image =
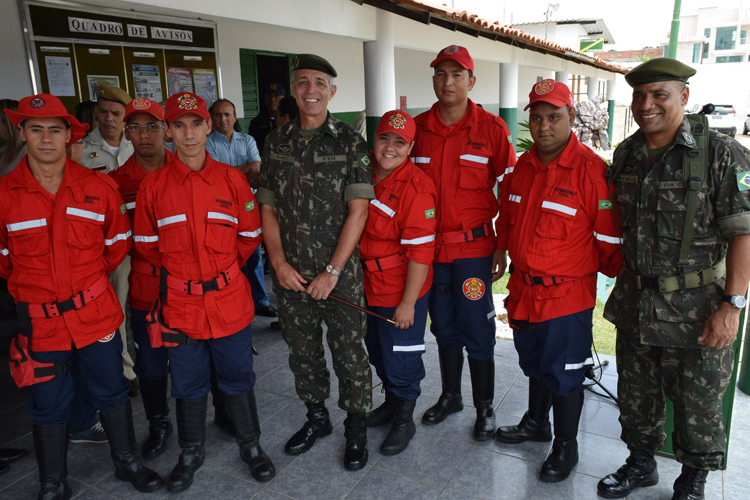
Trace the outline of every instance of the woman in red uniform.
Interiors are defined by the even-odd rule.
[[[368,315],[368,331],[365,339],[370,359],[386,390],[385,403],[367,415],[367,426],[372,427],[392,423],[391,430],[380,447],[383,455],[395,455],[405,450],[416,431],[413,416],[416,401],[420,393],[420,381],[426,376],[421,356],[425,349],[424,340],[429,292],[432,282],[432,262],[434,254],[436,192],[432,180],[411,162],[408,156],[413,146],[416,127],[412,117],[404,111],[395,110],[384,114],[376,130],[373,167],[376,198],[370,202],[369,215],[360,243],[360,252],[363,264],[367,305],[369,309],[387,318],[393,318],[393,323]]]

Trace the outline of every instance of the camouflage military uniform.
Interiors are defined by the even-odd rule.
[[[329,115],[315,135],[307,139],[301,132],[299,119],[272,132],[266,140],[261,169],[261,187],[257,194],[258,202],[274,206],[277,210],[286,261],[309,281],[325,270],[338,244],[339,236],[348,214],[348,201],[358,198],[374,199],[370,162],[365,141],[349,126]],[[339,380],[339,407],[348,412],[366,412],[371,406],[371,369],[362,341],[366,332],[365,314],[331,300],[317,301],[305,293],[287,290],[280,286],[274,272],[274,289],[277,295],[282,333],[290,351],[289,364],[294,373],[297,393],[303,401],[312,403],[323,402],[330,394],[330,376],[324,355],[322,321],[328,326],[327,341],[332,354],[334,369]],[[363,276],[357,247],[347,262],[332,293],[356,304],[364,306]]]
[[[688,265],[678,266],[686,208],[686,188],[682,179],[683,149],[696,147],[686,118],[674,138],[658,162],[650,169],[644,134],[639,131],[622,143],[615,154],[615,163],[630,152],[615,180],[616,197],[623,229],[624,264],[605,310],[605,317],[617,326],[618,387],[623,440],[632,448],[638,448],[653,453],[665,444],[665,394],[674,402],[674,423],[673,446],[676,460],[697,469],[717,470],[725,453],[726,442],[721,409],[722,397],[728,386],[734,359],[734,348],[715,349],[705,347],[697,340],[707,319],[719,306],[725,282],[723,278],[699,287],[664,293],[648,288],[638,291],[634,275],[642,277],[677,276],[720,266],[726,255],[728,238],[750,233],[750,190],[741,190],[745,172],[750,171],[750,153],[731,138],[710,132],[708,177],[699,192]]]

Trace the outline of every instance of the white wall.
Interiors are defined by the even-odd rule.
[[[432,80],[433,70],[429,65],[435,57],[436,53],[399,48],[395,48],[395,55],[396,97],[407,96],[407,108],[429,108],[437,100],[432,87]]]
[[[518,98],[519,114],[519,121],[522,121],[521,114],[528,116],[528,112],[524,113],[523,109],[529,102],[529,93],[531,92],[532,88],[537,82],[537,77],[542,77],[542,79],[554,79],[555,75],[554,71],[544,70],[539,68],[523,66],[519,66]]]
[[[6,98],[19,100],[24,97],[32,94],[32,85],[24,38],[16,0],[0,0],[0,11],[2,15],[0,19],[0,47],[2,47],[2,54],[0,58],[3,75],[0,79],[0,99]]]

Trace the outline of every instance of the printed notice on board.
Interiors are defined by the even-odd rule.
[[[183,92],[188,92],[193,93],[192,69],[187,68],[167,67],[168,94],[170,97],[175,94]]]
[[[120,87],[119,76],[107,75],[87,75],[87,79],[90,93],[90,100],[97,102],[98,100],[98,94],[97,92],[98,86],[107,86]]]
[[[45,63],[49,89],[49,93],[59,97],[76,95],[71,58],[69,57],[49,56],[45,56]]]
[[[147,65],[133,64],[132,69],[134,82],[135,98],[145,97],[157,102],[162,102],[162,86],[159,67],[155,65]]]
[[[218,98],[217,84],[215,72],[211,69],[193,69],[193,79],[195,91],[194,93],[203,98],[206,102],[209,108]]]

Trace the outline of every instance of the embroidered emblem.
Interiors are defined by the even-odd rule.
[[[291,152],[292,150],[292,146],[288,144],[284,144],[277,146],[276,150],[280,153],[282,154],[286,154]]]
[[[111,341],[114,337],[115,333],[113,332],[100,339],[99,342],[105,343]]]
[[[513,140],[512,135],[508,135],[507,138],[508,138],[508,142],[511,144],[513,144]]]
[[[682,169],[680,169],[676,171],[674,175],[676,180],[682,180],[683,176],[683,174]]]
[[[293,64],[295,69],[298,69],[299,67],[299,57],[297,56],[296,55],[293,59]]]
[[[535,85],[534,90],[537,95],[543,95],[547,94],[553,90],[555,86],[553,80],[544,80]]]
[[[360,154],[359,157],[359,161],[361,165],[366,167],[370,165],[371,161],[369,157],[369,155],[364,154]]]
[[[251,201],[245,204],[245,210],[248,211],[252,211],[255,207],[255,202],[253,201]]]
[[[138,98],[133,101],[133,107],[136,109],[147,109],[151,106],[151,102],[149,99],[145,98]]]
[[[696,144],[696,142],[690,133],[686,132],[682,132],[684,133],[682,134],[685,141],[688,145],[692,145]]]
[[[121,205],[120,209],[122,214],[125,214],[126,212],[126,205],[122,204],[124,205]]]
[[[614,205],[612,201],[610,200],[599,200],[599,209],[613,209]]]
[[[425,210],[425,215],[426,219],[434,218],[435,216],[435,209],[428,209],[430,210]]]
[[[483,281],[477,278],[468,278],[463,284],[463,292],[465,296],[471,300],[477,300],[481,298],[484,294],[485,289],[485,285]]]
[[[446,55],[451,55],[456,53],[460,50],[458,46],[454,45],[452,45],[443,50]]]
[[[198,105],[194,97],[187,93],[177,99],[179,103],[179,108],[189,110],[197,109]]]
[[[42,98],[37,96],[32,99],[31,100],[29,104],[32,108],[37,109],[38,109],[42,108],[46,106],[46,101]]]
[[[737,179],[738,187],[740,191],[744,191],[750,189],[750,172],[738,172],[737,175]]]
[[[389,125],[395,129],[405,129],[406,119],[402,114],[398,113],[391,116],[389,121]]]

